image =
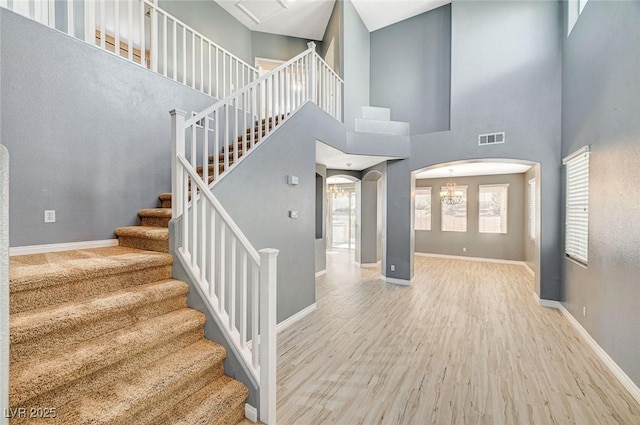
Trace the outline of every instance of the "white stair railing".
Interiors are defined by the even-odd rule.
[[[70,35],[84,40],[89,43],[213,97],[224,98],[237,89],[258,78],[258,70],[237,57],[156,5],[156,1],[142,0],[0,0],[0,5]],[[60,22],[56,22],[56,15],[65,17]]]
[[[260,421],[270,425],[275,425],[276,393],[276,259],[278,251],[270,249],[257,252],[211,191],[209,183],[219,181],[223,174],[251,153],[253,147],[267,138],[306,102],[313,101],[334,117],[341,121],[342,111],[342,81],[316,53],[314,43],[309,43],[309,49],[199,113],[187,119],[185,111],[171,111],[173,140],[172,165],[172,217],[181,219],[180,240],[176,241],[177,252],[215,315],[217,323],[260,387]]]
[[[0,408],[3,414],[0,418],[0,425],[8,425],[9,397],[9,346],[10,338],[9,317],[10,311],[9,300],[10,296],[9,279],[9,223],[8,219],[9,207],[9,157],[6,148],[0,144]]]

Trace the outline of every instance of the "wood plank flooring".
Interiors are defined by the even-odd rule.
[[[492,424],[592,425],[640,424],[640,407],[604,366],[561,314],[557,310],[540,307],[533,298],[533,280],[522,266],[424,257],[416,257],[414,284],[408,288],[387,284],[379,279],[379,269],[357,269],[344,253],[329,253],[327,275],[316,280],[317,310],[279,334],[278,349],[278,425],[353,424]]]

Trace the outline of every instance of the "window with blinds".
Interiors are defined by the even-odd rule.
[[[467,186],[456,186],[456,191],[463,191],[463,201],[457,205],[450,205],[442,204],[441,209],[441,231],[466,232],[467,230]],[[442,192],[447,190],[446,186],[441,187]]]
[[[528,181],[529,188],[528,205],[528,216],[529,232],[529,236],[532,240],[536,238],[536,182],[534,177]]]
[[[497,185],[479,185],[479,233],[507,233],[507,210],[508,184],[501,184]]]
[[[422,187],[420,188],[416,188],[415,203],[415,215],[414,222],[416,230],[431,230],[431,201],[432,187]]]
[[[580,262],[586,264],[588,259],[588,212],[589,190],[589,151],[587,146],[575,152],[564,159],[563,163],[566,167],[566,220],[565,227],[566,231],[565,240],[565,251],[567,256]]]

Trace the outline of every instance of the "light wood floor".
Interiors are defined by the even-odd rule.
[[[278,425],[353,424],[493,424],[587,425],[640,424],[640,407],[601,363],[559,312],[538,306],[533,297],[533,280],[521,266],[421,257],[417,257],[414,284],[408,288],[382,283],[378,269],[359,269],[343,254],[329,254],[327,275],[317,280],[317,310],[278,335]]]

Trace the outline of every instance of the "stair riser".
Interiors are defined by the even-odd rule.
[[[10,310],[11,314],[68,302],[75,302],[96,296],[100,294],[126,288],[171,278],[172,270],[171,265],[166,265],[101,277],[69,282],[54,286],[48,286],[26,291],[12,292],[10,299]]]
[[[168,228],[171,217],[142,217],[141,220],[141,226],[146,226],[157,227]]]
[[[120,311],[111,316],[94,318],[92,321],[84,323],[71,329],[64,329],[44,335],[39,335],[35,338],[18,343],[11,343],[10,361],[14,363],[26,361],[39,356],[62,350],[76,344],[105,334],[113,331],[131,326],[138,322],[162,315],[186,307],[186,298],[184,294],[155,303],[145,305],[125,311]]]
[[[172,205],[171,200],[162,200],[161,203],[161,207],[164,208],[172,208]]]
[[[204,338],[204,330],[201,326],[173,336],[168,336],[149,349],[132,350],[129,356],[95,371],[65,382],[53,383],[58,385],[54,388],[42,388],[36,385],[21,391],[15,391],[10,394],[10,408],[20,407],[50,406],[62,408],[66,401],[74,399],[87,392],[95,390],[142,368],[149,364],[178,350],[194,343]]]
[[[218,378],[223,375],[223,364],[221,363],[208,367],[196,374],[185,375],[178,383],[166,389],[156,397],[152,399],[148,399],[144,405],[138,406],[134,413],[121,417],[118,421],[109,423],[115,425],[144,425],[152,423],[160,417],[166,411],[168,407],[177,405],[183,400],[195,392],[200,390]]]
[[[240,422],[245,418],[245,402],[243,401],[233,408],[229,408],[227,413],[220,418],[216,418],[212,421],[205,425],[236,425]]]
[[[135,237],[127,236],[118,236],[120,246],[140,249],[145,250],[165,253],[169,253],[169,241]]]

